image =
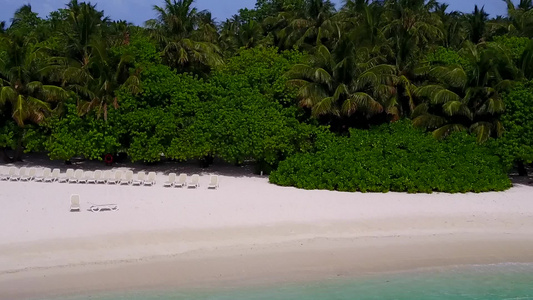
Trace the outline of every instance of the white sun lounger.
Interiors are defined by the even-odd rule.
[[[191,181],[187,184],[188,188],[196,188],[200,186],[199,182],[199,178],[200,178],[198,174],[195,174],[191,176]]]
[[[73,211],[81,211],[80,202],[80,198],[78,194],[74,194],[72,195],[71,196],[71,200],[70,209],[71,213]]]
[[[174,184],[174,187],[183,187],[187,185],[187,174],[183,173],[181,173],[178,177]]]
[[[117,211],[119,208],[117,204],[103,204],[95,205],[97,204],[92,204],[89,209],[90,211],[94,212],[105,211],[103,210]]]
[[[132,183],[133,179],[133,172],[130,170],[129,170],[125,172],[125,176],[120,182],[121,185],[130,185]]]
[[[46,178],[50,177],[52,172],[50,168],[44,168],[41,176],[36,176],[34,179],[34,181],[39,182],[43,182],[45,179]]]
[[[168,179],[168,181],[164,183],[164,187],[173,187],[176,179],[176,173],[170,173]]]
[[[78,183],[87,183],[87,180],[93,176],[93,173],[90,171],[82,171],[82,173],[81,177],[77,178],[78,179]]]
[[[132,181],[132,185],[137,186],[143,185],[145,180],[145,172],[138,172],[137,177],[138,178]]]
[[[109,184],[116,184],[115,177],[115,173],[111,171],[106,171],[107,176],[105,176],[106,180],[106,183]]]
[[[4,172],[7,172],[0,175],[0,179],[3,181],[7,181],[10,180],[11,176],[15,176],[16,172],[16,168],[12,167],[8,169],[10,170],[4,170]]]
[[[96,184],[97,180],[97,173],[99,177],[98,178],[102,177],[101,176],[101,171],[98,170],[94,172],[90,172],[90,171],[85,173],[85,177],[87,181],[87,184]]]
[[[0,168],[0,180],[3,180],[1,181],[7,180],[8,176],[8,169],[2,166]]]
[[[119,184],[121,182],[122,176],[122,171],[116,171],[113,176],[109,179],[107,181],[108,184]]]
[[[7,180],[18,180],[16,179],[11,179],[14,178],[18,178],[18,175],[16,174],[18,169],[15,167],[11,167],[9,171],[8,178]]]
[[[30,181],[34,178],[36,173],[36,169],[34,168],[30,168],[28,172],[25,174],[20,176],[20,181]]]
[[[219,185],[218,176],[216,175],[211,175],[209,184],[208,185],[208,189],[217,189]]]
[[[13,181],[19,181],[21,177],[26,176],[26,172],[27,168],[26,167],[22,167],[18,170],[18,174],[15,173],[14,175],[10,176],[10,180]]]
[[[74,174],[74,170],[72,169],[67,169],[65,175],[63,176],[59,176],[58,178],[58,182],[62,183],[66,183],[70,181],[73,178]]]
[[[68,181],[70,183],[77,183],[81,180],[83,179],[83,170],[79,170],[79,169],[74,172],[74,176],[70,177]]]
[[[60,174],[60,169],[56,168],[54,169],[53,169],[50,177],[46,178],[44,178],[44,182],[51,182],[58,181]]]
[[[156,173],[154,172],[149,172],[147,180],[144,183],[145,186],[152,186],[156,184]]]
[[[5,167],[2,166],[0,170],[0,180],[4,181],[9,180],[9,169]]]
[[[109,171],[104,171],[99,179],[97,179],[96,183],[99,184],[105,184],[110,177],[111,179],[111,172]]]

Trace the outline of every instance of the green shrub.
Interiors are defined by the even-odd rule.
[[[533,163],[533,82],[517,85],[509,92],[502,97],[506,106],[506,111],[502,116],[501,121],[506,131],[501,138],[493,142],[496,146],[498,155],[502,158],[506,169],[511,169],[516,164]]]
[[[465,133],[455,134],[442,141],[438,141],[428,134],[413,128],[410,122],[405,121],[379,126],[371,130],[352,130],[349,137],[336,137],[331,134],[318,135],[315,152],[297,154],[280,163],[278,169],[270,174],[270,182],[284,186],[292,186],[305,189],[322,189],[343,191],[384,192],[392,191],[413,193],[418,192],[430,193],[434,191],[448,193],[499,191],[509,188],[511,184],[503,169],[499,159],[489,148],[476,143],[475,138]]]

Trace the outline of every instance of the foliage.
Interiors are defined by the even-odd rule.
[[[428,54],[426,60],[432,65],[436,65],[440,66],[445,65],[459,65],[467,72],[471,72],[472,67],[467,59],[462,55],[455,50],[443,47],[439,47]]]
[[[76,112],[76,105],[69,102],[66,106],[66,114],[61,118],[55,117],[47,121],[45,125],[43,134],[47,136],[43,144],[45,149],[51,159],[57,159],[68,160],[73,157],[78,156],[83,156],[88,159],[95,160],[102,160],[104,155],[108,153],[115,153],[120,149],[120,145],[115,127],[113,123],[99,119],[94,115],[87,116],[82,118]],[[37,143],[32,146],[28,144],[28,150],[39,150]],[[39,132],[34,134],[39,137]]]
[[[522,37],[506,36],[498,36],[494,38],[494,42],[499,44],[506,48],[510,52],[508,53],[515,62],[518,63],[522,57],[523,54],[527,47],[530,42],[529,38]]]
[[[423,100],[415,109],[412,116],[415,126],[422,128],[433,130],[433,135],[438,138],[443,138],[455,131],[468,131],[476,135],[480,143],[485,142],[490,136],[499,137],[503,132],[503,127],[499,119],[500,114],[504,111],[504,105],[500,93],[511,86],[511,80],[516,78],[518,72],[511,59],[504,49],[497,44],[482,44],[474,45],[468,42],[460,53],[468,63],[466,69],[460,64],[429,66],[421,68],[421,73],[425,73],[432,83],[423,85],[415,91],[415,95]]]
[[[503,99],[506,105],[506,112],[502,117],[502,123],[506,130],[502,138],[496,141],[498,152],[502,159],[506,168],[511,168],[517,163],[533,163],[533,81],[517,86],[503,96]]]
[[[323,189],[343,191],[382,192],[394,191],[401,192],[448,192],[452,193],[467,192],[501,191],[509,188],[511,184],[504,171],[498,157],[488,148],[477,144],[475,139],[463,133],[455,134],[442,141],[435,140],[429,135],[413,128],[409,121],[379,126],[371,130],[350,130],[350,137],[333,137],[329,135],[320,135],[314,152],[297,154],[280,163],[279,168],[270,175],[270,182],[284,186],[293,186],[306,189]]]

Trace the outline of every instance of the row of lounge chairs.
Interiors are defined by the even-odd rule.
[[[192,175],[189,183],[187,180],[187,174],[183,173],[176,177],[176,173],[170,173],[168,179],[164,184],[164,187],[179,187],[198,188],[200,185],[199,180],[200,182],[200,176],[197,174]],[[219,185],[218,180],[218,175],[211,175],[210,180],[208,184],[208,188],[216,189]]]
[[[98,170],[94,171],[85,171],[81,170],[67,169],[65,173],[61,174],[60,169],[56,169],[44,168],[40,176],[36,176],[36,168],[31,168],[29,169],[25,167],[20,168],[17,173],[17,168],[11,167],[7,173],[5,170],[0,170],[0,180],[9,181],[29,181],[33,180],[37,182],[81,183],[106,184],[135,185],[144,185],[151,186],[156,184],[156,172],[149,172],[147,176],[145,172],[140,172],[137,174],[137,178],[134,179],[134,173],[130,171],[123,172],[119,170],[115,172]]]
[[[150,172],[147,174],[144,172],[138,172],[135,179],[133,171],[129,171],[123,172],[119,170],[114,172],[97,170],[95,171],[85,171],[81,170],[67,169],[65,173],[61,174],[60,169],[56,169],[44,168],[41,175],[37,176],[37,169],[22,167],[17,172],[17,168],[12,167],[7,171],[5,167],[1,167],[0,172],[0,180],[7,181],[26,181],[47,182],[101,184],[110,184],[143,186],[152,186],[156,184],[156,172]],[[182,173],[177,178],[176,173],[170,173],[168,179],[164,184],[165,187],[179,187],[198,188],[200,185],[200,176],[197,174],[192,175],[189,183],[187,180],[187,174]],[[207,188],[218,188],[218,175],[212,175]]]

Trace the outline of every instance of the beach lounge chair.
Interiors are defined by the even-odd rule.
[[[168,181],[164,183],[164,187],[173,187],[176,179],[176,173],[170,173],[168,179]]]
[[[99,179],[97,179],[96,183],[99,184],[105,184],[110,177],[111,179],[111,172],[109,171],[104,171]]]
[[[9,173],[7,175],[7,180],[13,180],[10,178],[14,178],[17,177],[17,171],[18,169],[14,167],[12,167],[9,169]],[[12,179],[15,180],[17,179]]]
[[[147,185],[152,186],[156,184],[156,173],[154,172],[150,172],[149,171],[147,180],[145,180],[144,185],[147,186]]]
[[[30,181],[34,178],[36,173],[36,169],[35,168],[31,168],[30,167],[29,172],[28,171],[25,175],[21,175],[20,180],[21,181]]]
[[[46,178],[44,178],[44,182],[51,182],[58,181],[60,174],[60,169],[56,168],[54,169],[53,169],[50,177]]]
[[[132,181],[132,185],[137,186],[143,185],[144,184],[145,176],[145,172],[138,172],[137,177],[138,178]]]
[[[68,182],[71,183],[77,183],[81,180],[83,179],[83,170],[77,170],[73,173],[75,174],[69,178]]]
[[[7,181],[13,175],[15,175],[15,168],[6,168],[2,167],[2,172],[0,174],[0,180]],[[12,171],[10,170],[13,170],[13,174],[11,174]]]
[[[174,187],[182,187],[186,186],[187,182],[187,174],[183,173],[181,173],[178,177],[174,184]]]
[[[196,188],[200,186],[199,182],[199,178],[200,178],[198,174],[195,174],[191,176],[191,181],[187,184],[188,188]]]
[[[101,171],[98,170],[94,172],[87,172],[85,173],[85,177],[87,181],[87,184],[96,184],[98,178],[99,179],[101,176]],[[97,179],[97,175],[98,173],[98,177]]]
[[[0,169],[0,180],[7,180],[4,178],[7,178],[7,174],[8,170],[5,167],[1,166]]]
[[[120,181],[120,185],[130,185],[132,183],[133,179],[133,172],[130,170],[129,170],[125,172],[125,177]]]
[[[90,171],[82,171],[81,177],[77,178],[78,179],[78,183],[87,183],[87,180],[93,176],[93,173]]]
[[[208,185],[208,189],[217,189],[219,185],[218,180],[218,176],[216,175],[211,175],[209,184]]]
[[[18,174],[14,174],[13,176],[10,176],[10,180],[13,181],[19,181],[21,177],[28,175],[26,174],[27,168],[25,167],[21,167],[19,170]]]
[[[76,211],[80,212],[81,211],[80,202],[80,198],[78,194],[72,194],[71,197],[70,211]]]
[[[108,176],[106,176],[107,181],[106,179],[107,184],[116,184],[115,175],[115,173],[111,171],[109,171],[108,174]]]
[[[94,212],[105,211],[103,210],[117,211],[118,209],[118,205],[116,204],[92,204],[89,209],[90,211]]]
[[[41,176],[36,176],[34,179],[34,181],[39,182],[44,182],[45,178],[46,178],[50,177],[52,172],[50,168],[44,168]]]
[[[72,169],[67,169],[65,175],[63,176],[59,176],[58,178],[58,182],[63,183],[67,183],[73,178],[74,174],[74,170]]]
[[[122,178],[122,172],[120,171],[116,171],[113,176],[110,177],[107,181],[108,184],[119,184]]]

